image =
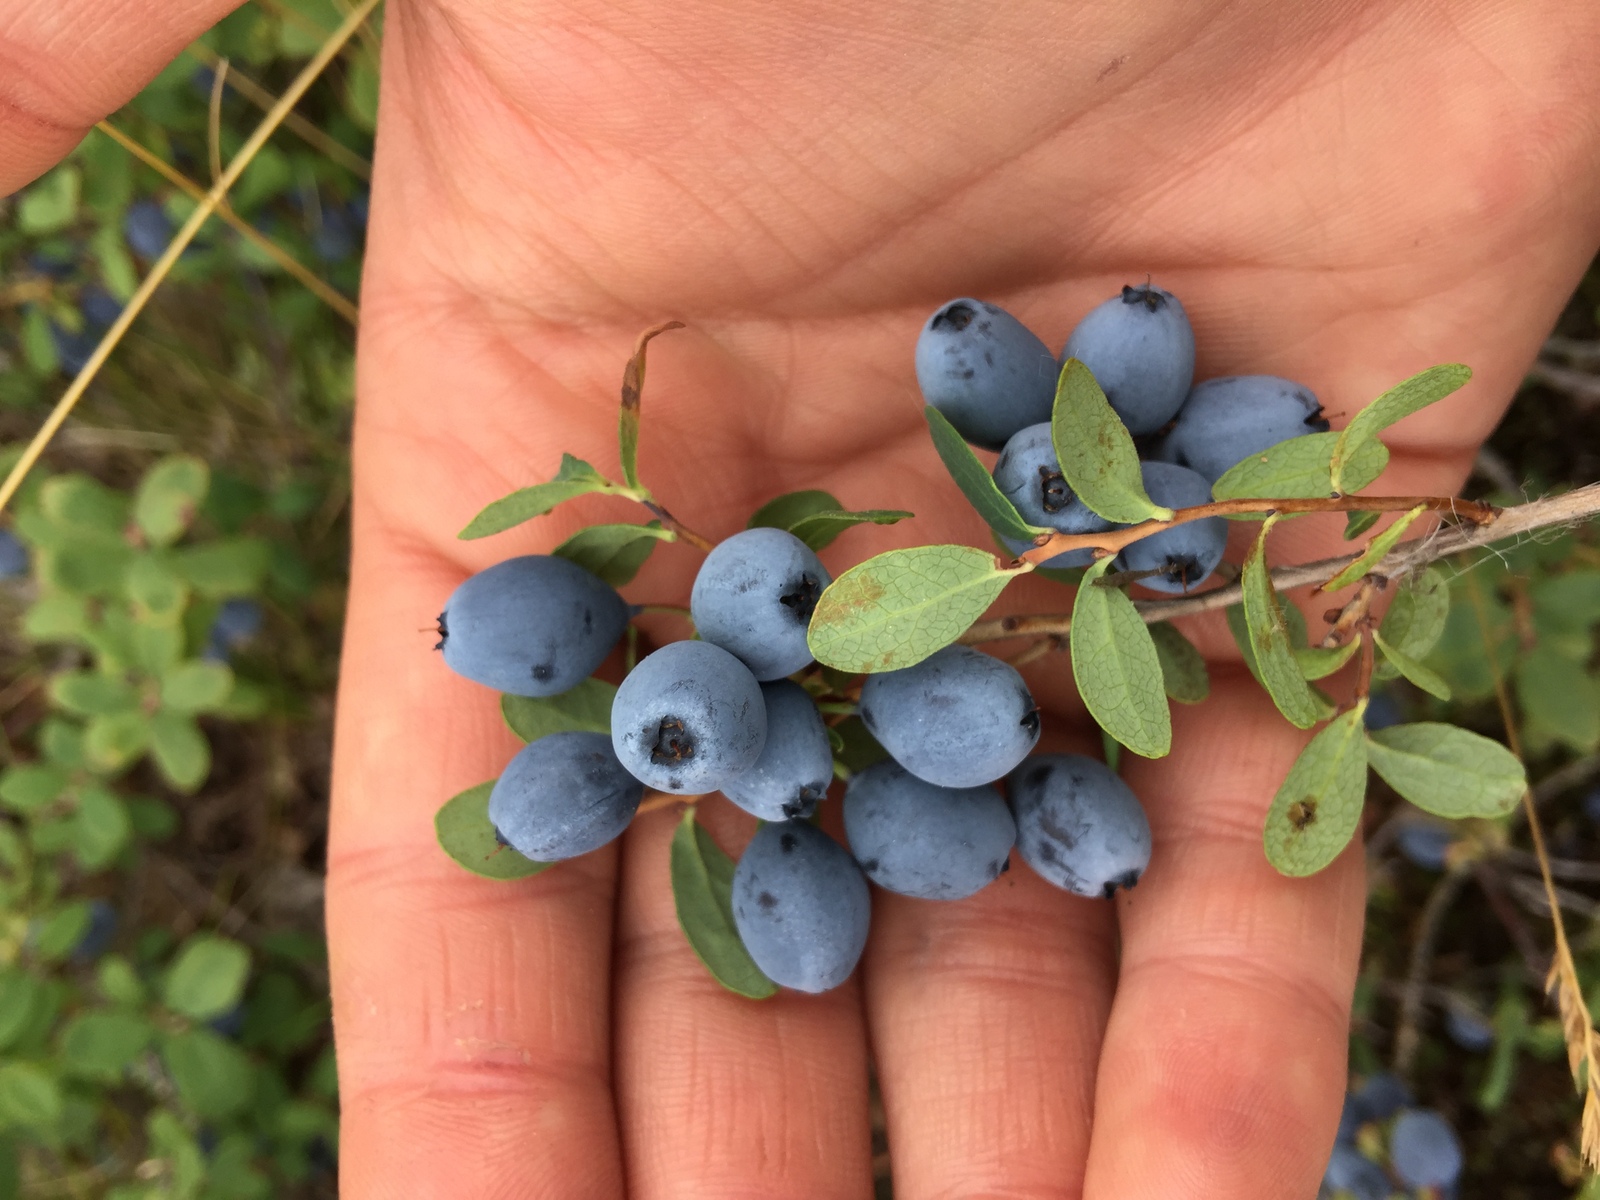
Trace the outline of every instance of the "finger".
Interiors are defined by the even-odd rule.
[[[189,43],[238,5],[238,0],[22,0],[0,9],[0,195],[8,194],[44,172],[72,149],[95,122],[128,101]]]
[[[1306,737],[1285,724],[1259,686],[1235,667],[1217,674],[1209,700],[1198,707],[1174,706],[1174,752],[1162,760],[1126,759],[1126,777],[1149,811],[1155,850],[1148,872],[1118,905],[1124,947],[1116,996],[1101,1057],[1085,1194],[1093,1200],[1132,1200],[1180,1195],[1186,1200],[1313,1195],[1336,1124],[1345,1071],[1349,1007],[1358,963],[1365,892],[1360,846],[1353,845],[1322,873],[1301,880],[1280,876],[1263,857],[1261,830],[1266,808]]]
[[[769,1200],[864,1197],[872,1194],[865,1041],[855,981],[815,997],[785,990],[761,1002],[724,991],[694,954],[677,923],[669,873],[669,842],[682,811],[675,807],[640,816],[625,836],[617,928],[616,983],[617,1108],[623,1132],[629,1196],[637,1200],[740,1200],[757,1194]],[[717,797],[699,802],[699,816],[720,844],[735,854],[754,829],[754,822]]]
[[[493,694],[451,674],[417,631],[465,573],[430,554],[407,554],[376,530],[365,505],[357,509],[355,562],[342,670],[329,859],[328,918],[342,1108],[341,1194],[354,1199],[558,1196],[612,1200],[623,1193],[609,1082],[609,971],[615,850],[605,849],[516,883],[480,880],[449,860],[435,843],[431,817],[447,797],[497,775],[516,747],[498,715]]]

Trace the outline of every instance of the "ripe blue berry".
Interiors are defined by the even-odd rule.
[[[1135,541],[1123,549],[1116,564],[1118,570],[1134,572],[1160,572],[1139,580],[1149,590],[1181,595],[1205,580],[1222,560],[1227,540],[1227,520],[1219,515],[1176,525]],[[1146,462],[1140,465],[1145,489],[1155,503],[1175,509],[1211,503],[1211,485],[1194,471],[1166,462]]]
[[[1100,761],[1076,754],[1045,754],[1032,757],[1014,771],[1007,785],[1017,824],[1017,847],[1024,860],[1046,881],[1080,895],[1111,897],[1117,889],[1135,886],[1149,862],[1152,845],[1150,828],[1141,805],[1127,785]]]
[[[1463,1005],[1451,1004],[1446,1010],[1446,1027],[1449,1037],[1457,1046],[1474,1053],[1483,1053],[1494,1045],[1496,1034],[1494,1026],[1476,1011]]]
[[[1346,1194],[1353,1200],[1388,1200],[1394,1190],[1380,1166],[1363,1155],[1351,1144],[1335,1144],[1322,1182],[1327,1192],[1337,1195]]]
[[[1397,1076],[1387,1072],[1379,1072],[1369,1076],[1353,1095],[1360,1115],[1360,1123],[1386,1120],[1401,1109],[1413,1103],[1412,1093]]]
[[[1457,839],[1451,826],[1422,820],[1412,820],[1401,825],[1396,834],[1396,842],[1403,856],[1414,865],[1433,871],[1441,871],[1445,868],[1448,851]]]
[[[619,639],[629,619],[628,607],[616,591],[591,573],[562,557],[533,555],[511,558],[470,576],[453,592],[439,618],[440,643],[446,665],[464,677],[506,693],[534,697],[562,694],[593,673]]]
[[[1108,300],[1089,312],[1069,335],[1061,359],[1077,358],[1089,368],[1114,410],[1133,434],[1157,433],[1178,413],[1192,382],[1195,356],[1194,334],[1182,304],[1172,294],[1149,285],[1123,288],[1120,296]]]
[[[1058,372],[1056,360],[1047,346],[1016,319],[997,306],[969,298],[950,301],[931,316],[919,336],[915,354],[916,374],[924,399],[943,414],[967,441],[987,449],[999,450],[1020,428],[1050,419]]]
[[[10,529],[0,529],[0,579],[8,579],[20,577],[28,574],[30,563],[30,556],[27,546]]]
[[[759,681],[781,679],[807,666],[813,660],[805,636],[818,598],[832,579],[815,554],[793,534],[775,528],[755,528],[733,535],[714,548],[703,563],[692,588],[691,614],[701,638],[731,652],[746,664]]]
[[[235,598],[222,602],[209,630],[207,645],[201,656],[209,661],[227,662],[235,651],[247,645],[260,632],[264,615],[260,603],[248,598]]]
[[[643,794],[643,786],[624,769],[613,750],[609,737],[601,733],[570,731],[550,734],[529,743],[512,759],[491,790],[488,816],[501,840],[525,856],[539,862],[558,862],[597,849],[619,836],[631,820]]]
[[[966,645],[950,645],[914,666],[869,677],[862,688],[859,713],[868,730],[899,764],[924,781],[952,788],[975,787],[999,779],[1021,762],[1039,739],[1039,712],[1021,676],[1009,664]]]
[[[1026,522],[1037,526],[1075,534],[1104,531],[1115,527],[1088,508],[1068,487],[1060,469],[1051,438],[1051,427],[1048,421],[1020,429],[1005,445],[993,473],[997,488],[1010,499]],[[1049,568],[1062,569],[1087,566],[1093,561],[1093,550],[1085,549],[1058,554],[1041,565]],[[1002,540],[1014,555],[1030,549],[1029,543],[1007,538]]]
[[[870,880],[892,892],[924,899],[960,899],[975,893],[1005,871],[1015,838],[1015,824],[1003,799],[993,787],[944,788],[916,778],[895,762],[884,760],[855,775],[849,783],[843,806],[844,825],[851,851]]]
[[[801,991],[819,994],[843,983],[851,974],[865,946],[870,922],[870,894],[864,877],[849,853],[820,829],[799,820],[764,824],[756,833],[737,864],[732,885],[732,908],[738,935],[758,967],[775,983]]]
[[[1431,1110],[1407,1109],[1400,1114],[1391,1131],[1390,1160],[1396,1175],[1409,1188],[1447,1188],[1455,1183],[1463,1167],[1463,1152],[1457,1135],[1443,1116]]]
[[[1302,385],[1272,375],[1218,377],[1195,385],[1184,402],[1175,424],[1159,445],[1157,458],[1189,467],[1213,483],[1236,464],[1285,440],[1330,429],[1316,395]]]
[[[745,665],[727,651],[704,641],[683,641],[667,645],[644,658],[618,687],[611,714],[612,741],[618,758],[631,774],[656,790],[676,794],[699,794],[721,789],[752,768],[759,759],[767,735],[766,712],[760,687]]]
[[[797,684],[784,679],[760,685],[766,713],[766,741],[755,765],[721,787],[724,795],[743,810],[768,821],[808,818],[823,798],[833,777],[832,749],[823,719],[810,695]]]
[[[130,249],[142,258],[154,260],[165,251],[173,233],[172,225],[163,208],[153,200],[137,200],[126,209],[123,224],[124,236]]]

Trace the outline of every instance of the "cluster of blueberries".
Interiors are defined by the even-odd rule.
[[[1386,1200],[1402,1188],[1445,1200],[1455,1197],[1464,1161],[1460,1140],[1447,1120],[1436,1111],[1413,1107],[1413,1098],[1403,1082],[1393,1075],[1377,1073],[1346,1095],[1337,1138],[1322,1184],[1322,1196],[1328,1200]],[[1358,1143],[1373,1143],[1363,1132],[1387,1125],[1388,1171],[1358,1148]]]
[[[1050,421],[1061,365],[1072,357],[1087,366],[1141,450],[1144,489],[1156,504],[1179,509],[1211,502],[1213,484],[1233,465],[1282,441],[1330,428],[1317,397],[1304,385],[1269,375],[1228,376],[1193,384],[1196,340],[1183,306],[1172,293],[1147,285],[1127,288],[1086,315],[1068,337],[1059,359],[1038,337],[1003,309],[974,299],[957,299],[941,307],[925,324],[916,349],[917,377],[924,396],[971,444],[1001,452],[993,473],[996,483],[1029,524],[1073,535],[1118,528],[1089,509],[1067,486],[1053,450]],[[1166,529],[1126,546],[1115,566],[1157,592],[1183,593],[1209,576],[1222,559],[1228,530],[1225,518],[1214,517]],[[1087,567],[1094,555],[1086,549],[1063,553],[1041,564],[1048,568]],[[1007,547],[1018,555],[1030,547],[1007,538]]]

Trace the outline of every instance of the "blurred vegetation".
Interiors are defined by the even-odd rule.
[[[3,523],[0,560],[0,1197],[310,1197],[335,1195],[336,1103],[320,910],[331,716],[345,581],[353,332],[347,321],[222,219],[213,219],[119,347]],[[1393,1068],[1461,1133],[1467,1160],[1460,1196],[1520,1200],[1587,1196],[1577,1158],[1577,1103],[1544,981],[1551,947],[1547,909],[1521,819],[1450,824],[1423,818],[1374,781],[1366,816],[1373,884],[1350,1062],[1357,1079]],[[1500,674],[1529,759],[1591,1008],[1600,1006],[1600,690],[1594,632],[1600,617],[1600,543],[1589,529],[1540,538],[1472,563],[1447,564],[1455,601],[1446,633],[1428,661],[1455,689],[1448,706],[1395,680],[1374,706],[1374,719],[1446,719],[1504,737],[1494,679]],[[8,466],[193,205],[186,192],[99,130],[44,179],[0,204],[0,439]],[[354,298],[360,271],[381,30],[374,24],[347,47],[243,177],[229,200],[234,214],[341,293]],[[259,0],[224,20],[110,122],[203,189],[342,16],[338,0]],[[1590,271],[1468,490],[1504,502],[1600,478],[1600,274]],[[1383,1130],[1372,1126],[1361,1146],[1381,1159]]]

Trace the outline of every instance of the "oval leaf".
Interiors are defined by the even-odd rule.
[[[1452,693],[1448,683],[1435,672],[1391,646],[1379,632],[1374,634],[1375,643],[1386,659],[1399,673],[1416,686],[1443,701],[1450,701]]]
[[[1416,723],[1393,726],[1368,734],[1368,754],[1372,768],[1402,797],[1428,812],[1448,818],[1504,816],[1516,806],[1528,786],[1524,766],[1504,745],[1467,730],[1443,723]]]
[[[1114,412],[1088,367],[1075,358],[1067,360],[1060,375],[1052,413],[1052,442],[1065,480],[1079,498],[1095,513],[1107,520],[1127,524],[1172,518],[1173,510],[1155,504],[1145,492],[1138,455],[1131,434]]]
[[[614,587],[619,587],[631,581],[648,557],[658,541],[675,541],[677,534],[663,528],[658,520],[644,524],[600,524],[581,529],[556,547],[552,553],[572,561]]]
[[[913,665],[957,639],[990,606],[1012,577],[1028,568],[999,568],[993,555],[969,546],[937,545],[886,552],[853,567],[838,578],[820,596],[807,634],[812,655],[825,665],[856,673],[877,673]]]
[[[615,685],[590,677],[568,691],[555,696],[538,698],[509,695],[502,695],[501,710],[506,724],[522,741],[531,742],[552,733],[571,731],[609,733],[611,709],[617,689]]]
[[[208,1029],[198,1028],[171,1034],[162,1043],[161,1056],[184,1103],[202,1118],[219,1119],[231,1116],[247,1106],[255,1091],[255,1073],[251,1061],[240,1049]]]
[[[777,986],[761,972],[743,945],[735,926],[731,906],[731,890],[735,863],[695,821],[695,809],[688,808],[673,837],[670,849],[670,869],[677,919],[691,947],[716,980],[728,990],[753,999],[763,999],[777,993]]]
[[[147,471],[140,483],[134,501],[134,518],[149,544],[164,547],[175,541],[186,531],[209,488],[209,468],[205,461],[197,457],[180,455],[164,458]]]
[[[1362,721],[1367,703],[1363,701],[1334,719],[1308,743],[1294,762],[1267,815],[1263,837],[1267,858],[1278,871],[1291,877],[1314,874],[1333,861],[1348,844],[1359,823],[1364,800],[1367,760]]]
[[[1425,510],[1425,506],[1418,506],[1405,513],[1382,532],[1374,537],[1359,557],[1323,584],[1319,590],[1330,592],[1337,591],[1355,582],[1369,571],[1389,553],[1404,532]]]
[[[585,494],[617,491],[616,486],[602,476],[588,463],[569,454],[565,454],[555,477],[548,482],[517,490],[486,506],[457,536],[464,540],[475,539],[501,532],[550,511],[563,502]]]
[[[1354,511],[1347,514],[1346,526],[1343,536],[1345,540],[1354,540],[1359,537],[1374,525],[1382,514],[1378,512],[1366,511]]]
[[[1335,487],[1347,493],[1359,490],[1366,483],[1356,483],[1355,478],[1361,473],[1353,468],[1364,446],[1372,445],[1380,432],[1407,416],[1442,399],[1462,387],[1472,376],[1471,369],[1462,364],[1443,364],[1425,370],[1390,389],[1357,413],[1345,429],[1337,434],[1337,442],[1332,455],[1332,477]]]
[[[1360,646],[1362,640],[1358,636],[1340,646],[1330,648],[1293,646],[1292,653],[1305,680],[1318,680],[1332,674],[1346,664]]]
[[[1158,622],[1148,626],[1159,658],[1166,694],[1173,700],[1187,704],[1196,704],[1204,701],[1209,693],[1209,678],[1205,662],[1200,653],[1176,627],[1167,622]]]
[[[1254,498],[1275,499],[1321,498],[1335,495],[1331,472],[1331,458],[1340,434],[1330,432],[1304,435],[1281,442],[1236,464],[1221,476],[1212,487],[1215,500]],[[1370,440],[1356,449],[1346,469],[1346,494],[1356,492],[1376,479],[1388,464],[1388,449],[1380,442]]]
[[[196,659],[181,663],[164,674],[161,683],[161,701],[163,706],[184,713],[210,712],[224,703],[233,688],[233,673],[226,664]]]
[[[1146,758],[1159,758],[1170,752],[1171,724],[1161,661],[1150,631],[1123,590],[1095,584],[1115,560],[1107,556],[1090,566],[1074,602],[1070,640],[1071,658],[1076,685],[1090,713],[1105,732],[1132,751]]]
[[[819,513],[841,511],[843,504],[828,491],[812,489],[782,494],[758,508],[748,521],[746,528],[764,527],[791,530],[796,523]]]
[[[440,845],[453,860],[475,874],[495,880],[513,880],[535,875],[553,865],[528,859],[509,846],[501,844],[488,817],[488,800],[494,784],[490,781],[468,789],[445,803],[435,816],[436,837]]]
[[[1037,535],[1051,531],[1027,523],[1010,500],[1000,491],[988,469],[977,459],[966,442],[939,410],[930,405],[925,407],[925,415],[935,447],[949,474],[977,512],[996,533],[1017,540],[1030,541]]]
[[[1266,539],[1277,518],[1268,517],[1244,564],[1242,580],[1243,610],[1250,648],[1259,678],[1281,713],[1300,729],[1309,728],[1328,715],[1324,704],[1310,688],[1294,655],[1290,631],[1277,595],[1272,587],[1264,556]]]
[[[208,1020],[232,1009],[241,1000],[249,971],[249,953],[243,946],[228,939],[211,935],[196,935],[186,942],[168,973],[163,990],[163,1001],[170,1009],[197,1020]]]
[[[862,524],[889,525],[914,516],[911,512],[903,510],[837,510],[818,513],[796,523],[789,531],[814,551],[819,551],[829,545],[846,529]]]
[[[208,775],[211,762],[209,743],[192,717],[178,711],[160,710],[150,717],[148,726],[149,750],[160,772],[174,788],[185,792],[193,791]]]
[[[1419,661],[1428,655],[1444,632],[1451,602],[1450,590],[1443,574],[1436,567],[1430,567],[1421,573],[1410,576],[1401,583],[1378,629],[1388,644],[1409,658]],[[1394,678],[1399,672],[1388,663],[1378,663],[1374,673],[1380,678]]]

